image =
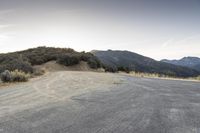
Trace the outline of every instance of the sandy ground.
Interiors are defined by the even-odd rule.
[[[31,79],[29,82],[16,84],[12,84],[8,86],[1,86],[0,97],[0,117],[20,111],[32,108],[36,108],[38,106],[44,106],[42,105],[47,104],[50,102],[65,101],[70,100],[70,97],[84,93],[87,93],[94,90],[97,91],[105,91],[110,87],[118,84],[123,81],[120,81],[120,77],[113,74],[106,73],[86,72],[64,71],[60,71],[58,72],[49,72],[42,76],[37,78]]]

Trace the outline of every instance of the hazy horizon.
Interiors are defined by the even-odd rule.
[[[200,57],[200,4],[200,0],[122,0],[68,0],[14,0],[0,0],[0,53],[17,51],[40,46],[69,47],[79,51],[104,50],[112,49],[113,50],[127,50],[150,57],[157,60],[164,59],[179,59],[186,56],[193,56]]]
[[[160,61],[164,59],[175,60],[179,60],[185,57],[196,57],[200,58],[200,57],[196,56],[184,56],[179,58],[175,58],[171,59],[167,58],[158,59],[151,57],[147,55],[144,55],[140,53],[137,53],[133,51],[125,49],[119,49],[121,50],[117,49],[95,49],[88,51],[82,50],[78,50],[74,49],[75,51],[80,52],[90,52],[95,50],[100,51],[106,51],[110,50],[115,51],[127,51],[142,55],[142,56],[149,57],[158,61]],[[41,46],[37,45],[39,46],[26,48],[24,49],[15,50],[11,51],[13,50],[9,51],[0,53],[1,54],[3,54],[15,52],[26,50],[39,47],[48,47],[63,48],[72,48],[70,47],[61,47],[50,45],[49,46],[41,45]]]

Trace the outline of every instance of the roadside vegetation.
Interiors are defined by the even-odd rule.
[[[67,66],[70,66],[75,65],[80,63],[80,61],[84,61],[88,63],[88,64],[91,68],[96,69],[102,67],[101,63],[93,54],[84,52],[77,52],[74,50],[70,48],[63,48],[43,47],[37,47],[39,48],[34,48],[22,51],[14,52],[12,53],[0,54],[0,72],[2,76],[3,81],[26,81],[27,79],[26,74],[27,76],[27,74],[36,76],[44,74],[44,71],[34,70],[33,66],[36,65],[40,65],[50,61],[55,61],[60,64]],[[13,79],[9,79],[10,76]]]
[[[4,82],[24,82],[28,81],[29,77],[30,79],[30,74],[28,74],[22,71],[18,70],[11,71],[8,70],[4,71],[2,74],[1,72],[0,78],[1,76],[1,81]]]
[[[200,81],[200,76],[199,76],[195,78],[191,78],[193,79],[198,80]]]
[[[196,77],[180,78],[182,77],[171,76],[162,74],[154,73],[145,73],[132,71],[128,73],[132,76],[139,77],[156,78],[171,79],[178,79],[189,80],[193,80],[200,81],[200,76]]]

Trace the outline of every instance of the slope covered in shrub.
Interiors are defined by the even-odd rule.
[[[77,52],[74,50],[70,48],[63,48],[43,47],[37,47],[39,48],[34,48],[22,51],[4,54],[0,54],[0,73],[4,72],[6,70],[12,71],[17,70],[22,71],[26,73],[31,73],[34,71],[32,66],[35,65],[40,65],[49,61],[53,61],[53,60],[57,61],[57,63],[64,65],[69,66],[77,64],[81,61],[85,61],[88,62],[89,66],[91,66],[91,68],[97,68],[101,67],[101,63],[100,62],[93,54],[89,53],[81,52]]]

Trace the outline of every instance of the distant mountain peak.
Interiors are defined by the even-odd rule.
[[[198,70],[199,72],[200,70],[200,58],[198,57],[189,56],[187,57],[183,57],[182,59],[178,60],[170,60],[164,59],[160,61],[164,62],[180,66],[188,67],[194,69]]]
[[[200,60],[200,58],[199,57],[195,57],[189,56],[188,57],[184,57],[180,60]]]

